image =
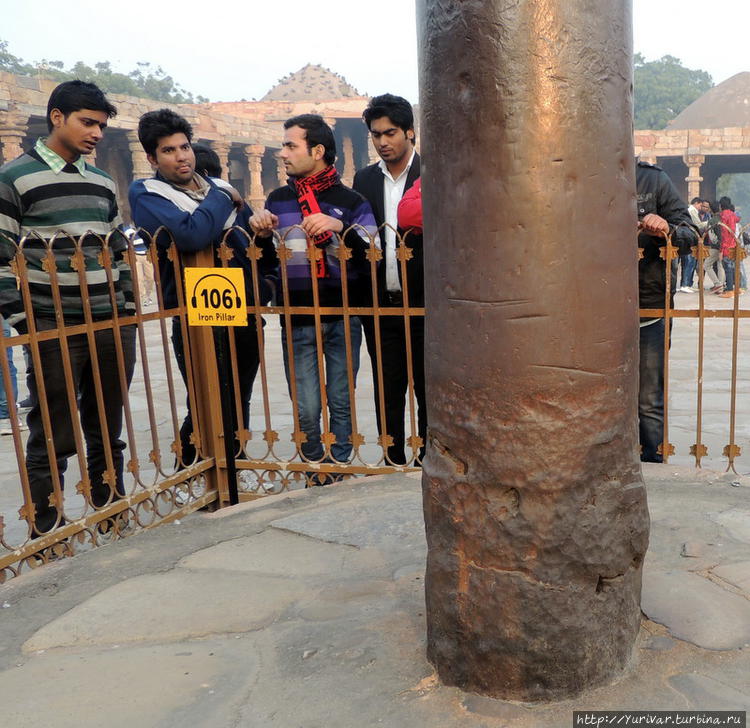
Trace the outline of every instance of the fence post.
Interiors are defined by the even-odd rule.
[[[234,438],[232,432],[225,433],[222,411],[222,396],[213,327],[205,326],[188,327],[189,350],[192,361],[196,402],[193,410],[194,430],[200,433],[200,451],[202,458],[215,458],[215,467],[205,472],[207,490],[216,489],[218,493],[218,504],[220,508],[229,505],[231,501],[227,465],[225,436],[233,446]],[[215,267],[214,249],[211,247],[192,254],[181,252],[181,258],[185,267]],[[185,291],[186,301],[189,294]]]

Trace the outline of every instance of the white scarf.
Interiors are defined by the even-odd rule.
[[[176,186],[156,178],[151,178],[144,180],[144,185],[147,191],[159,195],[173,203],[177,208],[192,215],[206,196],[211,188],[208,182],[197,174],[193,177],[199,186],[199,190],[190,190]],[[236,210],[233,209],[224,224],[223,229],[227,230],[235,224],[237,215]],[[211,178],[212,182],[218,187],[231,189],[230,185],[222,179]]]

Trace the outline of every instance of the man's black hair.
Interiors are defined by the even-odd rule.
[[[191,141],[193,132],[190,123],[183,117],[169,109],[165,108],[145,113],[140,118],[138,126],[138,138],[145,151],[148,155],[155,156],[158,145],[160,139],[179,133],[184,133],[188,140]]]
[[[698,197],[694,197],[689,204],[694,205],[697,203],[700,203],[704,201],[702,198]]]
[[[335,162],[336,156],[336,146],[333,132],[329,126],[320,115],[312,114],[303,114],[287,119],[284,123],[284,129],[287,130],[292,127],[296,126],[302,128],[306,132],[305,137],[309,151],[316,145],[323,145],[325,150],[324,156],[324,160],[327,165],[331,165]]]
[[[106,97],[99,87],[92,83],[76,80],[62,82],[51,92],[48,102],[46,119],[49,133],[54,129],[51,119],[51,112],[56,109],[63,113],[66,120],[70,113],[84,109],[105,112],[110,119],[117,115],[117,109]]]
[[[719,203],[715,200],[709,200],[709,205],[713,214],[720,212],[720,208]]]
[[[372,122],[383,117],[387,117],[398,127],[405,132],[414,130],[414,119],[412,106],[405,98],[391,94],[384,94],[372,98],[362,114],[363,119],[369,130]],[[415,144],[415,138],[411,140]]]
[[[215,178],[221,178],[221,163],[218,154],[206,144],[200,143],[196,143],[192,145],[196,160],[195,165],[195,171],[202,175]]]
[[[734,207],[731,200],[728,196],[722,196],[719,201],[719,205],[721,210],[730,210],[734,211]]]

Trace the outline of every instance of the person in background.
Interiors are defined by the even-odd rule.
[[[423,230],[423,218],[421,188],[421,177],[416,179],[412,187],[406,191],[398,206],[398,224],[399,228],[406,230],[412,229],[416,234],[422,234]]]
[[[744,266],[740,262],[740,287],[738,291],[735,287],[735,273],[736,263],[734,258],[737,241],[739,235],[740,217],[736,214],[734,206],[729,197],[724,196],[719,201],[720,211],[720,227],[722,264],[725,272],[725,292],[718,295],[722,298],[731,298],[744,293],[747,286],[744,270]]]
[[[691,251],[686,254],[679,256],[681,271],[681,279],[679,291],[685,293],[695,293],[693,286],[693,279],[697,265],[697,261]],[[694,197],[688,207],[688,212],[695,227],[701,234],[705,230],[706,224],[701,218],[701,214],[703,210],[703,200],[699,197]]]
[[[666,236],[671,235],[672,242],[680,255],[685,255],[699,240],[687,209],[666,173],[660,167],[638,160],[636,167],[638,228],[638,246],[643,252],[638,264],[639,309],[664,309],[667,271],[672,276],[670,290],[674,291],[675,275],[671,265],[666,265],[660,254],[666,243]],[[662,445],[664,429],[664,356],[666,328],[664,316],[655,318],[641,318],[640,323],[639,397],[639,435],[641,447],[641,460],[645,462],[663,462]],[[669,306],[674,306],[673,295]]]
[[[704,244],[708,250],[708,255],[704,262],[704,271],[709,277],[712,284],[710,292],[717,295],[724,291],[725,283],[725,275],[723,266],[721,262],[720,208],[717,200],[705,201],[708,208],[706,223],[706,235],[704,239]]]
[[[2,371],[0,368],[0,436],[12,435],[12,428],[10,422],[10,411]],[[17,372],[13,358],[12,347],[7,348],[7,359],[11,383],[10,392],[14,402],[16,401],[18,395]],[[4,318],[0,316],[2,322],[3,336],[6,340],[11,337],[11,328]],[[17,406],[17,411],[18,415],[25,414],[31,408]],[[28,429],[27,425],[23,422],[19,420],[19,428],[22,432]]]
[[[138,282],[138,294],[141,300],[141,305],[145,307],[153,304],[154,286],[155,288],[153,266],[148,257],[148,247],[143,239],[132,226],[124,226],[123,232],[132,243],[135,254],[136,270]]]

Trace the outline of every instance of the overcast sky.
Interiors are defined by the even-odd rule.
[[[101,0],[34,0],[24,3],[13,0],[0,0],[0,38],[9,41],[9,50],[26,61],[61,60],[68,66],[79,60],[91,64],[108,59],[116,71],[129,72],[142,60],[160,66],[187,90],[219,101],[259,98],[281,78],[309,62],[321,64],[341,74],[364,95],[390,91],[417,101],[417,63],[414,0],[281,0],[226,0],[222,2],[171,3],[148,0],[109,2]],[[686,66],[708,71],[716,84],[736,73],[750,70],[750,0],[725,0],[713,7],[697,0],[634,0],[634,47],[650,60],[669,54],[680,58]],[[713,8],[713,18],[709,19],[708,9]]]

